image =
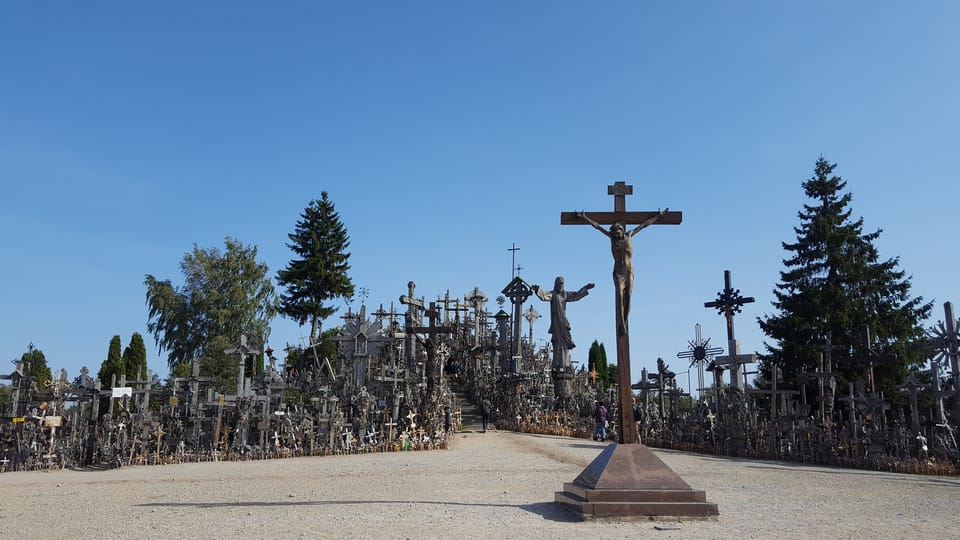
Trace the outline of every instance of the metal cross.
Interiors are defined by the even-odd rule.
[[[515,243],[512,243],[512,247],[507,250],[512,252],[511,253],[512,260],[511,265],[511,280],[516,276],[516,272],[520,269],[516,264],[515,257],[517,252],[520,248],[516,247]]]
[[[756,301],[753,297],[742,297],[739,290],[732,287],[731,271],[724,270],[724,289],[719,292],[717,300],[703,303],[705,308],[716,308],[720,314],[724,315],[726,320],[729,356],[716,358],[716,363],[731,366],[731,387],[740,390],[744,384],[742,380],[743,376],[742,364],[756,362],[756,355],[740,355],[739,350],[739,344],[735,338],[733,318],[735,314],[741,312],[742,305]]]
[[[710,347],[710,338],[703,339],[701,333],[701,324],[695,323],[695,339],[688,342],[688,351],[677,352],[677,357],[683,359],[691,359],[689,367],[696,366],[698,374],[698,395],[704,390],[704,369],[709,360],[719,354],[723,354],[723,349],[719,347]]]

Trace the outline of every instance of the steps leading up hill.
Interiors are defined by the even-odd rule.
[[[456,401],[459,407],[463,432],[483,432],[483,428],[481,411],[478,404],[474,403],[469,397],[465,389],[454,378],[448,381],[448,386],[451,391],[456,397]],[[495,429],[492,422],[488,422],[488,429]]]

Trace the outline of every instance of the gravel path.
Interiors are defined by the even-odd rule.
[[[916,476],[695,455],[657,449],[656,454],[695,489],[705,489],[709,501],[718,503],[721,515],[716,521],[664,522],[581,522],[553,502],[553,493],[577,476],[606,443],[558,437],[492,431],[454,435],[450,450],[304,458],[267,461],[189,464],[94,471],[17,472],[0,474],[0,536],[7,538],[451,538],[456,540],[479,538],[678,538],[960,538],[960,518],[957,513],[960,485],[958,478]]]

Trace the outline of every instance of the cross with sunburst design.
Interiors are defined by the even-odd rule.
[[[704,391],[704,367],[708,360],[715,356],[724,352],[722,348],[718,347],[710,347],[710,338],[703,339],[701,332],[701,326],[698,322],[695,326],[695,339],[688,341],[688,350],[677,353],[677,357],[683,359],[691,359],[689,368],[696,366],[698,375],[698,395]]]

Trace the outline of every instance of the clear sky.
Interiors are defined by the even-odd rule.
[[[605,187],[620,179],[635,186],[626,208],[681,210],[683,225],[651,227],[634,237],[636,281],[630,327],[634,379],[661,356],[681,375],[688,367],[674,355],[685,350],[698,322],[713,345],[726,346],[724,319],[702,303],[715,299],[728,269],[744,295],[756,298],[735,321],[743,352],[763,350],[756,317],[773,312],[772,294],[805,197],[801,187],[820,155],[837,164],[867,231],[884,229],[877,243],[882,258],[898,257],[918,296],[937,301],[930,325],[943,317],[942,303],[956,297],[960,92],[960,4],[953,2],[535,2],[12,2],[0,7],[0,242],[4,255],[0,271],[0,359],[15,360],[33,343],[55,368],[98,370],[113,335],[144,334],[151,368],[166,377],[166,360],[146,330],[145,273],[183,284],[179,263],[193,245],[222,248],[226,235],[257,247],[272,276],[292,258],[286,239],[309,201],[328,191],[349,233],[353,282],[368,290],[367,307],[396,304],[412,279],[427,301],[480,287],[492,301],[511,278],[511,244],[525,280],[548,287],[562,274],[570,289],[595,281],[591,295],[568,308],[579,363],[595,338],[616,354],[610,255],[607,239],[589,227],[559,226],[560,211],[613,209]],[[269,345],[279,350],[309,331],[277,317]],[[546,340],[548,305],[537,301],[536,339]]]

